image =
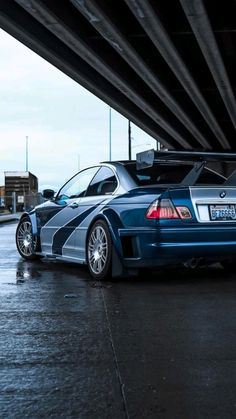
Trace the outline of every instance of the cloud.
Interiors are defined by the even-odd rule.
[[[39,185],[45,184],[60,186],[80,168],[95,164],[100,161],[109,160],[109,106],[104,103],[43,59],[21,44],[5,32],[0,29],[0,158],[0,185],[4,183],[4,171],[13,170],[24,170],[26,157],[26,135],[29,140],[29,170],[39,178]],[[112,109],[112,159],[127,159],[128,151],[127,139],[128,133],[128,124],[126,119]],[[154,145],[155,141],[132,124],[133,154],[143,149],[151,148],[147,144]]]

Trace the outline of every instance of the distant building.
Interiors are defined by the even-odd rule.
[[[5,205],[5,186],[0,186],[0,208],[4,207]]]
[[[5,205],[10,209],[13,204],[12,198],[14,192],[16,197],[16,210],[21,211],[32,208],[37,204],[36,200],[38,192],[38,178],[30,172],[18,171],[8,171],[4,172],[5,176],[5,191],[6,201]]]

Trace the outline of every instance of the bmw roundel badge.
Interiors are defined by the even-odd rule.
[[[220,192],[220,197],[223,198],[226,196],[226,192],[225,191],[221,191],[223,192]]]

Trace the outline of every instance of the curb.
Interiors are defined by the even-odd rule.
[[[20,217],[20,215],[18,214],[13,214],[11,215],[0,215],[0,224],[2,224],[14,221],[18,221]]]

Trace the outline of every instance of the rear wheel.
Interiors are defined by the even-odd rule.
[[[112,241],[108,226],[104,221],[98,219],[91,228],[88,235],[87,244],[87,260],[89,271],[93,278],[98,279],[106,279],[111,273],[112,244]]]
[[[18,251],[23,258],[27,260],[32,260],[37,259],[41,256],[39,256],[34,253],[38,250],[39,246],[39,239],[38,237],[33,235],[32,232],[32,225],[29,219],[30,218],[24,217],[19,223],[16,232],[16,244]]]

